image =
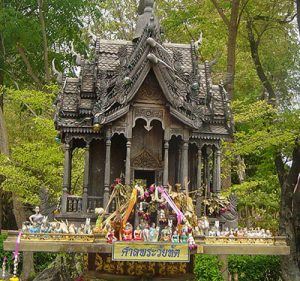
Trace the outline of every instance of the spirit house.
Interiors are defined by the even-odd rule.
[[[135,33],[132,41],[96,39],[94,59],[90,61],[81,59],[81,72],[79,78],[66,78],[63,82],[63,89],[57,100],[57,112],[55,120],[56,129],[60,131],[62,141],[65,147],[65,156],[61,218],[78,219],[93,215],[93,210],[98,207],[106,207],[110,196],[110,186],[116,178],[121,178],[127,186],[135,179],[143,179],[148,186],[153,184],[165,186],[179,184],[181,192],[194,191],[197,216],[200,215],[202,198],[221,191],[220,168],[221,155],[220,146],[221,139],[230,139],[231,127],[231,119],[227,96],[223,85],[212,85],[210,64],[206,61],[203,65],[199,64],[198,51],[194,43],[188,44],[165,43],[161,36],[161,28],[158,20],[153,13],[153,0],[147,0],[140,4]],[[72,175],[72,152],[79,147],[85,149],[84,179],[81,197],[72,195],[71,179]]]

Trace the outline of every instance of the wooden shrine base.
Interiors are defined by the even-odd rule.
[[[180,262],[176,263],[172,262],[155,262],[119,261],[113,262],[111,257],[112,251],[112,245],[96,236],[90,235],[82,235],[76,236],[67,234],[63,235],[40,235],[30,234],[21,238],[20,251],[29,252],[53,252],[76,253],[84,253],[88,254],[87,270],[84,280],[89,281],[119,281],[143,280],[188,281],[193,280],[193,262],[194,254],[201,254],[218,255],[223,264],[222,273],[224,280],[229,280],[227,268],[228,268],[227,255],[290,255],[290,247],[287,245],[285,237],[273,237],[269,239],[230,238],[222,237],[196,237],[197,250],[191,251],[191,261],[187,263]],[[18,232],[14,231],[8,231],[8,237],[4,243],[4,250],[9,251],[14,251],[15,249]]]
[[[33,239],[31,240],[21,240],[20,247],[20,251],[31,252],[65,252],[69,253],[73,252],[82,253],[112,253],[112,246],[104,242],[100,243],[94,242],[85,242],[63,241],[52,241],[48,240],[42,241]],[[199,244],[197,253],[216,255],[289,255],[290,253],[290,247],[285,244],[281,244],[275,245],[271,244],[221,244],[216,243],[212,244]],[[9,251],[14,251],[16,242],[16,236],[9,236],[5,242],[4,240],[4,250]]]

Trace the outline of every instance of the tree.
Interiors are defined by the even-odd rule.
[[[2,188],[9,190],[15,186],[15,190],[12,194],[14,208],[14,212],[18,227],[21,227],[21,224],[26,218],[23,206],[21,200],[26,201],[25,196],[25,192],[22,194],[18,193],[20,186],[16,189],[16,184],[12,184],[12,176],[19,184],[31,183],[31,187],[40,182],[26,170],[28,163],[24,163],[20,168],[18,161],[15,161],[15,151],[12,151],[12,158],[7,158],[10,149],[14,150],[12,145],[8,143],[8,137],[6,129],[6,122],[3,116],[3,101],[5,89],[2,85],[18,87],[21,86],[34,87],[40,89],[44,88],[44,83],[50,83],[50,71],[49,58],[56,58],[69,57],[64,53],[72,40],[79,48],[84,49],[84,44],[80,43],[81,30],[84,24],[84,20],[96,11],[95,3],[91,1],[74,0],[61,2],[61,1],[30,0],[20,1],[9,0],[7,1],[1,1],[0,18],[0,87],[1,91],[0,98],[0,153],[7,156],[1,158],[2,164],[7,165],[2,167],[2,178],[0,184]],[[27,280],[33,267],[33,260],[32,253],[24,253],[23,270],[22,279]],[[37,196],[33,196],[30,202],[37,201]],[[68,62],[73,61],[70,55]],[[20,179],[25,179],[25,182],[20,182]]]
[[[298,183],[300,172],[300,154],[299,133],[295,133],[289,146],[292,152],[288,154],[281,146],[274,150],[274,160],[279,182],[281,189],[280,219],[279,226],[279,231],[281,235],[287,236],[290,242],[291,251],[291,255],[283,258],[282,263],[282,275],[284,280],[300,280],[300,272],[298,262],[298,257],[300,253],[300,241],[299,243],[300,232],[298,227],[300,219],[300,207],[298,207],[300,200],[300,193],[298,190]],[[283,88],[279,89],[275,86],[273,86],[260,59],[260,54],[259,49],[262,44],[261,41],[268,31],[272,28],[272,34],[275,28],[285,29],[293,19],[290,14],[293,10],[289,7],[285,14],[281,2],[278,8],[278,3],[274,2],[271,8],[272,13],[269,12],[267,16],[262,14],[251,16],[248,13],[247,25],[248,37],[252,58],[258,75],[267,93],[267,99],[269,103],[276,107],[280,104],[281,110],[286,110],[283,103],[279,103],[283,95]],[[290,72],[282,77],[294,76],[293,74],[299,65],[295,64],[284,70]],[[284,117],[286,122],[290,117],[293,122],[299,116],[299,112],[293,112],[291,115],[287,114]],[[286,81],[282,81],[285,85],[287,90],[291,91],[292,87]],[[291,164],[286,166],[284,159],[288,158]],[[291,38],[288,42],[295,42],[297,45],[296,39]],[[290,132],[297,132],[294,127]],[[293,57],[297,57],[295,52]],[[257,21],[260,21],[258,25]]]

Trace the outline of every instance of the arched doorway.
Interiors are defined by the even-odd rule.
[[[163,158],[163,149],[164,131],[161,122],[157,120],[152,120],[148,127],[147,122],[143,119],[140,118],[136,120],[135,126],[132,131],[132,144],[131,159],[132,179],[139,179],[144,180],[145,184],[148,186],[153,183],[158,184],[162,184]]]

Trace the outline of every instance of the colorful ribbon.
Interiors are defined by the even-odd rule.
[[[137,190],[138,189],[134,188],[131,195],[131,198],[130,198],[128,207],[124,215],[122,225],[123,223],[123,227],[125,227],[127,221],[137,200]]]
[[[17,237],[15,250],[13,254],[14,254],[14,258],[18,257],[19,253],[19,250],[21,238],[22,233],[21,230],[18,234],[18,237]]]
[[[177,220],[178,224],[182,224],[181,223],[184,218],[184,216],[183,214],[180,210],[176,205],[166,190],[162,187],[158,186],[157,188],[158,190],[165,199],[170,206],[176,214],[177,216]]]

